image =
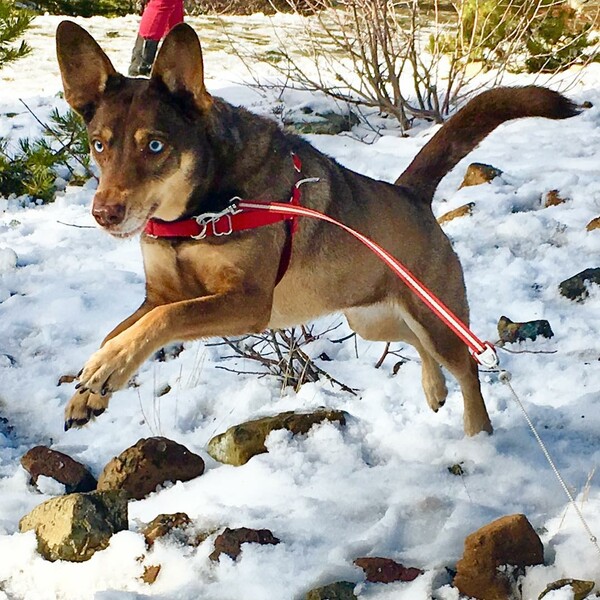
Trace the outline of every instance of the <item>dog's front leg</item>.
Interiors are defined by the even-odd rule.
[[[90,421],[93,417],[98,416],[106,410],[110,398],[110,394],[103,395],[94,393],[89,390],[80,388],[70,399],[65,408],[64,420],[65,430],[75,427],[81,427]],[[101,345],[101,348],[110,340],[127,329],[155,307],[146,299],[143,304],[131,315],[124,320],[111,331],[104,339]]]
[[[238,335],[262,331],[267,326],[271,311],[271,298],[261,293],[254,293],[244,290],[219,294],[157,306],[143,316],[135,323],[105,343],[103,347],[91,356],[86,364],[80,377],[80,388],[97,395],[104,396],[124,387],[145,360],[161,347],[173,341],[183,341],[209,337]]]

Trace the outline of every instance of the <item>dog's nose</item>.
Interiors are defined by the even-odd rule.
[[[106,227],[120,224],[124,219],[126,210],[124,204],[120,204],[101,204],[93,206],[92,213],[99,225]]]

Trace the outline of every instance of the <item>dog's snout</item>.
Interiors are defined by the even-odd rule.
[[[100,226],[107,227],[117,225],[123,222],[126,212],[126,208],[124,204],[117,203],[111,204],[98,204],[94,203],[92,214]]]

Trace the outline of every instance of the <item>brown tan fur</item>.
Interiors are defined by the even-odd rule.
[[[106,55],[84,29],[64,21],[57,30],[57,49],[67,102],[84,117],[101,177],[91,210],[101,226],[117,237],[139,233],[149,217],[172,220],[224,208],[234,195],[255,200],[288,201],[293,184],[301,177],[319,177],[321,181],[303,187],[302,203],[324,212],[367,235],[395,255],[463,320],[469,322],[461,265],[431,211],[431,198],[441,178],[497,125],[509,119],[525,116],[564,118],[577,113],[573,105],[563,97],[544,88],[498,89],[481,94],[447,122],[422,150],[394,186],[347,170],[296,136],[282,132],[274,123],[210,96],[204,86],[201,48],[197,36],[187,24],[176,27],[165,39],[149,80],[129,79],[117,74]],[[463,344],[369,251],[342,230],[316,221],[302,220],[293,241],[292,259],[284,278],[277,284],[278,265],[288,234],[284,223],[199,241],[141,238],[146,278],[146,298],[139,309],[111,332],[81,370],[79,389],[66,407],[66,427],[82,425],[105,410],[111,393],[125,386],[142,363],[159,348],[172,341],[235,335],[294,325],[328,313],[344,312],[351,327],[365,339],[410,342],[421,356],[423,388],[430,407],[437,411],[448,394],[440,365],[448,369],[459,382],[464,400],[464,427],[467,435],[493,431],[481,394],[476,364]],[[302,175],[295,174],[290,157],[292,151],[302,159]],[[153,139],[165,144],[159,153],[149,152]]]

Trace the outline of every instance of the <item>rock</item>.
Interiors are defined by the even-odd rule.
[[[460,188],[488,183],[502,174],[502,171],[490,165],[482,163],[471,163],[468,167],[464,178]]]
[[[280,541],[278,538],[274,537],[271,531],[267,529],[256,530],[243,527],[244,528],[233,529],[227,528],[216,538],[214,543],[215,549],[209,556],[212,561],[218,561],[221,554],[226,554],[235,560],[241,552],[241,545],[244,543],[257,543],[263,545],[277,545]]]
[[[566,201],[560,194],[558,190],[551,190],[546,193],[543,199],[543,206],[545,207],[556,206],[565,203]]]
[[[365,557],[354,560],[354,564],[362,569],[365,573],[367,582],[388,583],[396,581],[401,581],[405,582],[412,581],[422,574],[422,570],[415,568],[408,568],[399,563],[389,558],[371,557]]]
[[[189,526],[192,522],[188,515],[182,512],[171,514],[160,514],[141,530],[147,544],[150,548],[156,539],[166,536],[175,529],[184,529]]]
[[[62,560],[77,562],[87,561],[96,551],[106,548],[112,535],[128,528],[127,495],[121,491],[96,492],[71,494],[51,499],[34,508],[30,513],[21,519],[19,526],[21,532],[35,530],[38,543],[38,552],[49,561]]]
[[[44,446],[36,446],[28,451],[21,459],[21,465],[31,476],[31,482],[35,485],[40,475],[52,478],[65,486],[66,493],[87,492],[96,489],[97,482],[85,466],[65,454]]]
[[[511,596],[512,582],[506,570],[499,570],[504,564],[522,568],[543,563],[543,544],[526,517],[521,514],[502,517],[466,537],[463,557],[457,562],[457,573],[454,579],[454,584],[462,594],[482,600],[508,600]]]
[[[161,569],[161,565],[151,565],[149,566],[145,566],[143,575],[141,576],[142,581],[148,584],[153,584],[156,580],[159,574]]]
[[[540,600],[550,592],[567,586],[571,586],[573,593],[573,600],[584,600],[593,590],[595,586],[595,581],[589,581],[573,579],[561,579],[548,585],[538,598]]]
[[[445,224],[459,217],[468,216],[472,215],[472,211],[475,205],[474,201],[449,211],[444,214],[437,219],[438,223],[441,225]]]
[[[318,588],[313,589],[306,594],[305,600],[357,600],[357,597],[354,593],[355,583],[344,581],[340,581]]]
[[[186,447],[166,438],[160,437],[154,437],[145,439],[141,439],[133,446],[127,449],[108,463],[99,477],[97,490],[123,489],[130,493],[131,498],[142,499],[166,481],[187,481],[199,476],[204,472],[204,462],[201,457],[189,451]]]
[[[349,131],[360,122],[358,118],[351,110],[346,114],[340,114],[333,112],[315,112],[311,107],[305,107],[298,111],[293,111],[284,116],[283,121],[285,128],[296,133],[305,134],[319,134],[336,135],[342,132]]]
[[[255,455],[267,452],[265,441],[270,432],[279,429],[285,429],[295,434],[306,434],[312,426],[325,420],[338,421],[341,425],[345,425],[345,413],[341,411],[321,409],[312,413],[296,413],[290,411],[237,425],[230,428],[224,433],[218,435],[211,439],[208,445],[207,451],[214,459],[224,463],[239,466],[246,463]]]
[[[546,320],[535,320],[527,322],[514,322],[505,316],[501,316],[497,325],[498,333],[502,342],[507,343],[521,342],[530,339],[534,341],[540,336],[547,338],[552,338],[554,334],[548,321]]]
[[[600,285],[600,268],[588,268],[559,284],[560,294],[572,300],[582,301],[590,295],[587,288],[589,284],[593,284]]]
[[[588,231],[592,231],[596,229],[600,229],[600,216],[593,219],[587,224],[586,229]]]

